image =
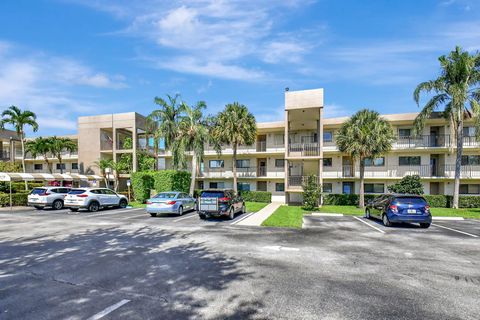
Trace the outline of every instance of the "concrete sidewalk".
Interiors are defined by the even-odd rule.
[[[259,211],[249,216],[248,218],[244,219],[236,224],[237,225],[254,226],[260,226],[264,220],[266,220],[273,212],[279,208],[283,203],[276,202],[272,202],[265,207]]]

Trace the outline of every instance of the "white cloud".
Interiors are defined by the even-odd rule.
[[[326,118],[334,118],[350,116],[352,113],[352,111],[340,105],[333,103],[324,106],[323,115]]]

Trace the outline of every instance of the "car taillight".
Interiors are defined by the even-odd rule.
[[[46,192],[39,194],[39,196],[47,196],[51,194],[47,192]]]
[[[153,203],[151,201],[147,201],[146,204],[149,205]]]
[[[176,203],[176,201],[168,201],[167,203],[168,205],[172,205]]]
[[[219,201],[227,202],[230,201],[230,198],[224,197],[223,198],[219,198]]]
[[[398,208],[397,205],[390,205],[389,207],[391,211],[396,212],[398,212]]]
[[[82,198],[88,197],[88,195],[86,194],[80,194],[76,196]]]
[[[430,206],[428,205],[425,206],[425,211],[428,212],[430,211]]]

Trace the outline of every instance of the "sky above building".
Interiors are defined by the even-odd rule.
[[[192,105],[201,99],[208,104],[207,113],[214,114],[223,108],[226,103],[237,101],[248,106],[259,121],[283,120],[284,89],[301,90],[321,87],[325,89],[325,113],[327,117],[347,116],[362,108],[371,108],[384,114],[419,111],[411,95],[417,83],[437,77],[439,71],[438,56],[451,52],[457,44],[472,52],[480,50],[480,1],[454,0],[390,1],[284,0],[243,1],[65,0],[2,0],[0,4],[0,107],[4,109],[12,104],[36,112],[40,123],[39,135],[76,133],[77,116],[136,111],[146,115],[156,108],[154,97],[180,93],[184,101]]]

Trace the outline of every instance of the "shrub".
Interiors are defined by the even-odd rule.
[[[24,192],[22,193],[12,193],[12,205],[15,206],[26,206],[28,201],[27,196],[28,198],[28,193]],[[10,194],[8,193],[0,193],[0,206],[2,207],[6,207],[10,206]]]
[[[25,182],[21,181],[22,182],[12,182],[12,193],[25,193]],[[30,190],[37,187],[41,187],[46,185],[46,183],[41,181],[29,181],[28,184],[28,190]],[[10,189],[9,182],[0,182],[0,192],[10,193]]]
[[[430,206],[430,207],[441,208],[446,208],[447,206],[448,201],[447,200],[447,196],[443,195],[424,195],[424,197],[427,201]]]
[[[240,194],[244,201],[259,202],[266,203],[270,203],[271,201],[272,196],[271,192],[261,191],[241,191]]]
[[[303,205],[306,210],[312,210],[318,206],[320,198],[321,192],[321,186],[319,185],[317,177],[313,175],[309,175],[302,186],[303,190]]]
[[[323,204],[326,205],[348,205],[357,206],[359,202],[359,195],[355,194],[324,194],[323,199]],[[378,196],[379,195],[371,194],[364,194],[365,200],[366,203],[371,200]]]
[[[194,192],[194,193],[193,197],[195,198],[197,198],[201,195],[199,194],[203,191],[200,189],[195,189]]]
[[[17,162],[1,161],[0,162],[0,172],[22,172],[22,168],[21,163]]]
[[[480,196],[460,196],[459,199],[459,208],[480,208]]]
[[[133,192],[134,199],[139,202],[142,203],[150,197],[150,191],[154,186],[154,179],[153,177],[155,173],[150,171],[145,172],[135,172],[131,174],[131,180]]]
[[[190,184],[191,180],[191,176],[190,172],[185,171],[165,170],[154,172],[154,189],[158,192],[173,191],[177,191],[189,193]]]
[[[416,175],[408,175],[404,177],[400,180],[400,181],[394,184],[387,187],[388,191],[393,192],[391,193],[413,194],[420,195],[424,194],[423,185],[422,185],[420,176]]]

